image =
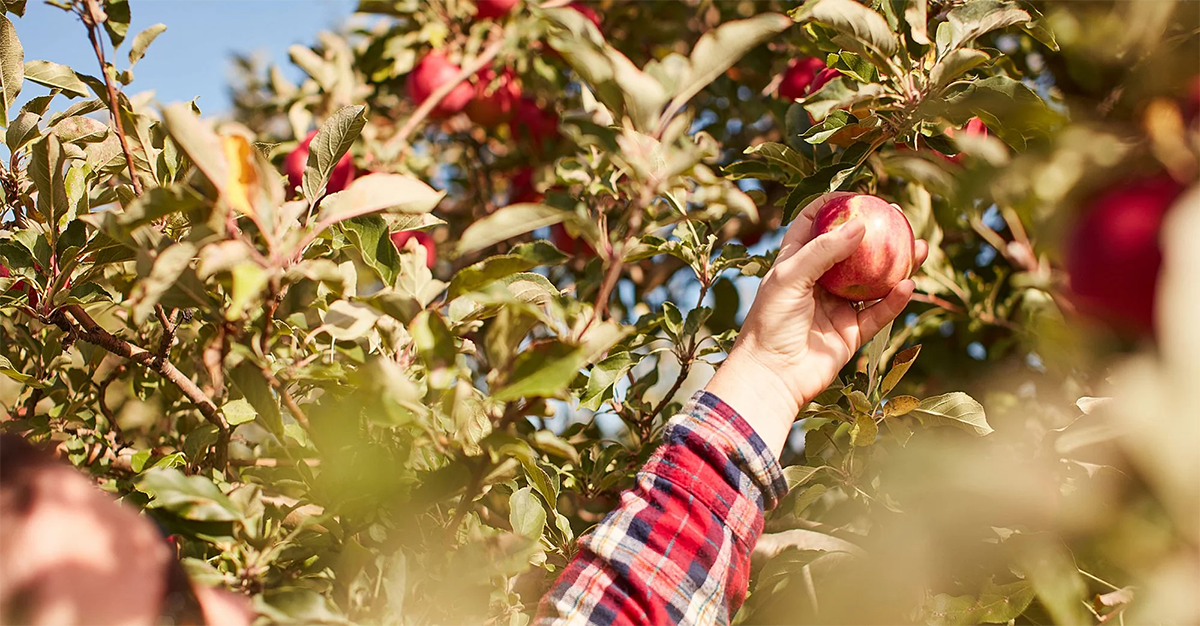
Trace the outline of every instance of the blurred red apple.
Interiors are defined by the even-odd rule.
[[[313,131],[285,158],[284,168],[289,184],[289,190],[294,190],[302,185],[302,179],[310,151],[310,145],[318,131]],[[326,188],[326,193],[333,193],[344,190],[355,178],[355,170],[352,157],[348,151],[337,163],[331,173]]]
[[[518,4],[519,0],[475,0],[476,14],[476,19],[494,19],[499,18],[509,13]]]
[[[20,279],[10,286],[9,292],[15,291],[25,293],[27,297],[29,306],[36,309],[40,301],[39,293],[24,279]],[[11,278],[10,270],[4,265],[0,263],[0,278]],[[66,284],[69,289],[70,283],[69,279]]]
[[[900,208],[872,195],[858,194],[833,198],[817,210],[812,225],[812,237],[819,236],[852,219],[862,220],[865,227],[865,234],[859,247],[846,259],[836,264],[818,280],[819,284],[832,294],[852,301],[869,301],[884,297],[900,282],[911,274],[915,253],[915,239],[910,225]]]
[[[511,123],[514,133],[518,137],[530,140],[536,146],[558,135],[558,115],[552,110],[543,109],[531,98],[523,97],[517,104]]]
[[[408,75],[406,84],[409,97],[418,106],[442,86],[455,80],[461,72],[461,68],[451,62],[443,52],[433,51],[422,58]],[[455,86],[438,104],[430,114],[434,117],[447,117],[462,110],[471,100],[476,93],[470,84],[464,81]]]
[[[985,137],[989,136],[988,129],[982,120],[977,117],[973,117],[963,126],[962,131],[967,135],[975,135]],[[965,156],[961,153],[948,157],[941,155],[952,163],[960,163]],[[952,138],[955,136],[956,130],[952,128],[945,130],[945,135]]]
[[[543,198],[542,194],[538,193],[535,188],[532,181],[533,171],[529,168],[524,168],[513,175],[510,181],[509,198],[509,204],[520,203],[536,203],[541,202]]]
[[[436,261],[436,246],[431,235],[425,231],[409,230],[407,231],[398,231],[390,234],[390,239],[399,251],[403,251],[410,240],[414,242],[418,246],[424,249],[425,253],[427,267],[432,268]]]
[[[1160,228],[1165,214],[1183,190],[1182,186],[1165,174],[1118,185],[1102,193],[1080,219],[1070,237],[1066,251],[1066,262],[1073,299],[1085,314],[1120,328],[1143,332],[1153,331],[1156,286],[1162,261],[1159,239]]]
[[[818,73],[825,68],[825,64],[822,60],[815,57],[792,58],[784,72],[778,90],[779,97],[788,100],[795,100],[806,95],[809,87],[814,81]]]
[[[591,245],[581,239],[571,236],[566,230],[563,224],[559,223],[551,226],[551,240],[556,247],[563,252],[569,255],[585,258],[592,258],[596,256],[596,251]]]
[[[466,114],[477,124],[487,127],[494,127],[510,120],[520,100],[521,92],[515,72],[506,68],[497,80],[496,71],[489,69],[480,72],[478,82],[475,87],[474,97],[466,107]]]

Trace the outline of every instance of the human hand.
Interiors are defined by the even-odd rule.
[[[848,257],[860,245],[865,231],[861,220],[855,220],[818,237],[811,238],[812,217],[826,201],[848,193],[825,194],[805,207],[787,230],[774,265],[763,280],[734,348],[706,388],[740,413],[778,456],[793,422],[800,409],[826,388],[858,349],[904,309],[913,293],[914,283],[907,279],[899,283],[887,296],[858,312],[851,303],[828,293],[815,282],[836,263]],[[916,241],[913,272],[925,261],[929,248],[923,240]]]

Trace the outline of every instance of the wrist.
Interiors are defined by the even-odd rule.
[[[783,380],[778,374],[748,351],[740,346],[735,348],[721,365],[705,389],[715,395],[732,408],[752,427],[777,458],[785,445],[792,426],[804,402]]]

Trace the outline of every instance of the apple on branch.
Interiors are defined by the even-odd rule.
[[[420,248],[424,250],[426,264],[428,268],[432,268],[436,262],[436,245],[431,235],[425,231],[411,230],[392,232],[390,238],[392,242],[399,251],[409,250],[415,252]]]
[[[778,89],[778,96],[787,100],[794,100],[804,97],[820,72],[825,68],[825,64],[822,60],[815,57],[800,57],[791,59],[782,77]]]
[[[414,67],[406,79],[406,89],[411,100],[418,106],[444,85],[456,80],[462,69],[450,61],[444,52],[434,51],[424,56]],[[475,91],[470,84],[464,81],[455,86],[431,111],[431,117],[448,117],[463,110],[475,95]]]
[[[309,156],[311,143],[318,132],[313,130],[285,159],[284,168],[289,184],[289,190],[294,190],[302,185],[303,175]],[[351,155],[347,152],[338,162],[331,172],[325,191],[330,194],[344,190],[355,179],[355,169]]]
[[[478,19],[498,19],[510,13],[520,0],[475,0],[476,13],[475,16]]]

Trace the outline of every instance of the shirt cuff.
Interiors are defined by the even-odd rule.
[[[700,391],[695,394],[668,426],[665,436],[667,443],[692,444],[694,450],[698,442],[708,460],[715,467],[720,468],[726,480],[765,511],[772,510],[787,493],[788,487],[778,460],[749,424],[731,407],[710,392]]]

